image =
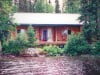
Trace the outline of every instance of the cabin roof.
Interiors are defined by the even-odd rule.
[[[19,25],[37,25],[41,26],[46,25],[46,26],[51,25],[49,26],[54,25],[52,26],[59,25],[82,25],[82,23],[79,23],[81,22],[77,19],[81,16],[78,14],[62,14],[48,13],[14,13],[13,18],[14,18],[13,22],[18,24]]]

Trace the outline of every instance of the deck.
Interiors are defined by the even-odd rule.
[[[42,41],[38,41],[40,42],[36,42],[40,45],[51,45],[49,44],[54,45],[63,45],[67,43],[64,41],[51,42]]]

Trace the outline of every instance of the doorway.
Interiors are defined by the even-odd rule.
[[[45,31],[44,29],[42,35],[43,39],[41,40],[46,41],[48,40],[48,32],[45,28]]]

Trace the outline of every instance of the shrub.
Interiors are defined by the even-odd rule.
[[[19,33],[18,37],[14,40],[9,40],[9,41],[4,43],[3,46],[3,54],[8,54],[19,55],[20,53],[20,51],[25,50],[23,49],[27,48],[28,42],[26,39],[24,32],[23,34],[21,33]]]
[[[7,43],[3,45],[3,52],[4,54],[8,54],[19,55],[20,54],[20,50],[21,51],[26,48],[27,48],[27,42],[24,41],[19,39],[15,39],[17,40],[11,40]]]
[[[77,55],[85,54],[89,54],[91,49],[90,45],[89,45],[81,34],[74,35],[72,34],[69,38],[69,39],[64,47],[64,51],[66,55],[74,56]]]
[[[35,42],[36,40],[35,36],[35,32],[32,26],[29,26],[28,29],[27,33],[28,37],[28,46],[31,47],[35,46]]]
[[[94,55],[100,55],[100,41],[97,42],[91,46],[94,47],[92,48],[91,53]]]
[[[43,48],[45,52],[46,51],[47,52],[49,56],[55,56],[63,54],[63,50],[57,46],[53,46],[52,45],[48,46],[44,46]]]

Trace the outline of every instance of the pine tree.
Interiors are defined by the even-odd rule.
[[[0,0],[0,41],[2,46],[5,40],[6,41],[8,38],[9,33],[10,35],[10,31],[15,29],[15,24],[12,23],[12,15],[14,11],[14,9],[12,5],[12,0]]]
[[[35,46],[35,41],[36,41],[34,28],[31,26],[29,26],[27,31],[28,39],[29,45],[28,43],[29,47],[31,47]]]
[[[92,41],[95,41],[100,40],[100,0],[81,0],[81,15],[80,19],[83,23],[84,27],[83,28],[83,33],[85,37],[88,42],[92,43]]]
[[[46,12],[47,13],[53,13],[54,11],[54,9],[52,5],[50,4],[52,3],[46,3],[46,8],[45,6]]]
[[[80,5],[80,0],[65,0],[65,4],[63,5],[65,5],[65,9],[62,11],[65,13],[79,13]]]
[[[60,9],[59,8],[59,0],[55,0],[55,5],[56,3],[55,8],[55,13],[61,13]]]
[[[48,4],[46,0],[37,0],[34,6],[34,11],[40,13],[49,13],[53,12],[53,8],[51,4],[50,6],[49,2]]]

